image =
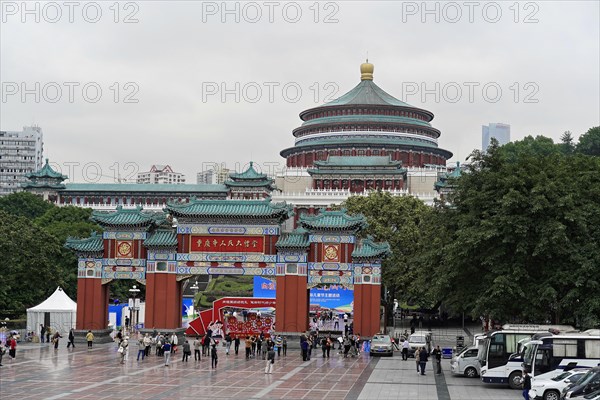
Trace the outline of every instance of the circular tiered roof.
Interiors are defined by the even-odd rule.
[[[398,159],[411,166],[421,166],[428,163],[442,165],[453,155],[448,151],[438,148],[437,140],[442,133],[430,125],[434,115],[429,111],[415,107],[391,96],[373,82],[374,65],[367,62],[361,65],[361,82],[351,90],[337,99],[323,105],[303,111],[299,117],[304,121],[302,125],[294,130],[295,146],[282,151],[281,155],[288,159],[288,166],[311,166],[314,160],[324,160],[329,155],[349,156],[358,155],[389,155],[394,159]],[[427,157],[407,157],[410,152],[419,154],[423,152]],[[368,150],[372,154],[357,154],[357,149]],[[304,155],[302,161],[298,160],[300,155]],[[350,155],[348,149],[354,150]]]

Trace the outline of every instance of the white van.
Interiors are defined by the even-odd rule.
[[[451,373],[456,374],[464,375],[468,377],[475,377],[479,376],[480,372],[480,365],[478,361],[478,346],[471,346],[464,349],[458,354],[452,358],[451,363]]]
[[[409,344],[408,355],[410,357],[415,357],[415,352],[417,348],[425,348],[430,353],[432,346],[432,339],[431,332],[427,331],[417,331],[409,336],[408,340]]]

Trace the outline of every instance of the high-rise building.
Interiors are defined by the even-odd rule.
[[[168,165],[152,165],[150,171],[138,173],[136,182],[139,184],[181,184],[185,183],[185,177],[182,173],[174,172],[172,168]]]
[[[499,143],[499,145],[503,145],[510,142],[510,125],[502,123],[490,123],[489,126],[482,126],[482,151],[486,151],[491,143],[491,138],[495,138]]]
[[[231,172],[230,169],[226,168],[222,165],[215,165],[213,168],[207,169],[197,173],[197,184],[222,184],[228,179]]]
[[[7,195],[14,192],[20,191],[22,184],[28,181],[26,175],[34,172],[40,170],[43,164],[43,136],[42,129],[37,126],[23,127],[23,131],[0,131],[0,195]]]

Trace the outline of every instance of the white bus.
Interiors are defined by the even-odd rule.
[[[529,370],[534,379],[550,379],[566,370],[570,370],[576,368],[589,368],[600,366],[600,330],[596,329],[578,333],[569,333],[554,335],[547,335],[538,337],[535,334],[530,342],[525,345],[523,367]]]
[[[522,356],[523,346],[536,333],[551,335],[548,331],[551,330],[555,332],[566,332],[575,330],[572,326],[526,325],[514,325],[508,324],[503,326],[501,330],[490,331],[486,335],[480,342],[478,357],[480,365],[480,374],[482,382],[493,384],[509,384],[511,388],[516,389],[521,387],[522,366],[523,360]]]

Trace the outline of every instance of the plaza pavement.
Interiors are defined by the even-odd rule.
[[[162,359],[152,356],[141,362],[136,362],[137,346],[132,342],[128,361],[120,366],[115,344],[95,345],[93,350],[88,351],[85,345],[78,345],[75,350],[67,350],[64,339],[58,351],[45,344],[23,344],[18,347],[16,359],[11,362],[5,356],[0,373],[0,399],[203,399],[278,399],[417,400],[463,400],[480,399],[499,400],[520,398],[520,393],[503,387],[486,387],[479,380],[452,376],[449,372],[449,360],[442,360],[444,375],[434,375],[432,362],[428,363],[426,376],[417,375],[415,360],[402,361],[398,352],[393,358],[371,358],[365,353],[356,358],[343,358],[334,350],[329,359],[323,359],[320,350],[314,351],[310,361],[303,362],[297,350],[290,350],[287,356],[276,360],[273,375],[264,374],[265,361],[253,359],[245,361],[243,342],[238,356],[225,354],[224,348],[219,347],[219,365],[217,370],[211,369],[209,360],[182,362],[180,350],[172,359],[172,365],[166,368]],[[446,341],[455,340],[456,331],[434,330],[434,337],[442,347]]]

